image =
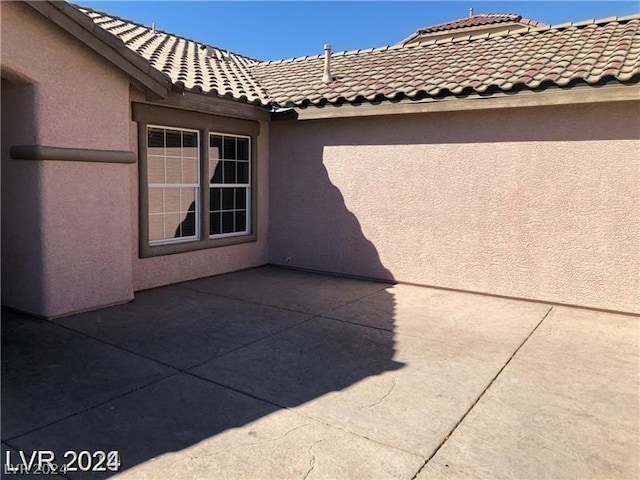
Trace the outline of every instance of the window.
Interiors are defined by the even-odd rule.
[[[256,171],[253,145],[258,129],[258,122],[134,103],[133,116],[139,125],[140,229],[140,253],[141,257],[176,253],[198,249],[215,247],[256,240],[256,200],[254,195]]]
[[[210,164],[209,173],[213,172],[210,181],[210,233],[211,237],[220,236],[228,236],[248,233],[249,229],[248,218],[249,220],[248,210],[250,203],[251,190],[250,179],[250,138],[246,137],[217,134],[210,134],[209,149],[209,160]]]
[[[157,126],[147,126],[147,164],[149,219],[149,245],[195,240],[199,238],[198,205],[200,183],[199,176],[199,135],[198,131]]]

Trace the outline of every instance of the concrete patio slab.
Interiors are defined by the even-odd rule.
[[[46,321],[13,312],[2,311],[2,439],[6,440],[111,399],[172,374],[174,370],[123,351]]]
[[[529,479],[536,478],[571,479],[638,479],[640,475],[640,318],[558,307],[554,310],[508,365],[482,398],[421,473],[418,479],[463,478]]]
[[[226,297],[279,307],[290,310],[317,315],[385,288],[388,284],[292,270],[271,266],[267,266],[224,275],[206,278],[178,284],[179,286]]]
[[[59,452],[70,450],[120,450],[122,457],[121,478],[270,478],[301,478],[311,472],[318,478],[408,478],[416,472],[424,460],[303,417],[288,411],[185,374],[178,374],[153,385],[37,432],[14,440],[18,448],[28,449],[49,448]],[[69,478],[104,478],[114,472],[84,474],[68,471]]]
[[[339,390],[370,376],[378,375],[386,371],[402,368],[402,364],[393,361],[394,351],[393,335],[386,331],[371,329],[330,320],[315,318],[310,321],[236,352],[215,359],[191,370],[190,373],[224,384],[286,407],[294,407],[335,390]]]
[[[422,337],[440,334],[446,338],[452,335],[458,335],[460,331],[468,332],[473,328],[473,334],[490,338],[496,333],[505,334],[504,330],[505,322],[516,325],[521,321],[527,322],[531,317],[546,313],[550,307],[536,303],[500,298],[477,294],[400,284],[387,286],[382,290],[359,300],[342,306],[337,306],[322,316],[392,331],[396,333]],[[430,327],[438,324],[437,331]]]
[[[490,382],[494,376],[549,310],[548,306],[523,302],[508,302],[491,316],[492,302],[482,297],[451,295],[448,305],[445,298],[437,311],[420,325],[405,320],[420,335],[395,335],[385,329],[371,328],[319,317],[280,334],[197,367],[193,373],[290,408],[299,405],[302,412],[389,445],[427,457],[431,454]],[[377,317],[376,326],[387,324],[406,331],[390,311],[385,318]],[[369,306],[366,299],[349,305],[350,312],[355,312],[360,304],[366,312]],[[386,303],[397,303],[388,289],[384,294]],[[459,315],[456,310],[462,307],[469,315]]]
[[[136,293],[135,301],[126,304],[68,317],[58,320],[61,324],[136,353],[162,362],[179,369],[186,369],[297,324],[311,318],[307,315],[275,308],[210,295],[183,288],[170,286]]]
[[[390,285],[270,268],[261,268],[192,283],[207,287],[173,286],[138,293],[133,303],[50,322],[3,311],[2,390],[3,440],[14,450],[119,450],[124,478],[335,478],[477,478],[638,478],[640,410],[640,318],[403,285]],[[69,472],[71,478],[99,478],[114,474]]]

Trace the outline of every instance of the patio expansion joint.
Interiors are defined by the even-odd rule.
[[[191,370],[211,361],[218,359],[253,345],[281,334],[291,329],[296,328],[318,317],[319,316],[310,316],[310,317],[299,322],[279,330],[250,342],[239,346],[233,349],[212,357],[181,370],[184,373],[190,374],[189,370]]]
[[[244,299],[239,298],[227,295],[223,295],[218,293],[213,293],[177,284],[172,286],[179,288],[202,294],[234,301],[247,303],[249,304],[272,308],[288,312],[301,314],[312,315],[311,313],[300,310],[296,310],[287,308],[280,306]]]
[[[474,401],[439,444],[414,475],[411,480],[415,480],[427,465],[435,456],[438,452],[445,444],[469,414],[475,407],[509,364],[515,356],[533,335],[544,321],[550,314],[554,308],[552,305],[549,309],[531,331],[513,352],[502,366]]]
[[[176,373],[181,372],[181,369],[157,359],[139,353],[117,344],[110,342],[77,329],[58,323],[54,320],[44,320],[61,328],[75,333],[90,339],[120,350],[143,359],[153,362],[176,371]]]
[[[156,384],[183,373],[179,371],[175,372],[139,386],[127,391],[94,404],[61,418],[59,418],[48,423],[34,428],[28,431],[20,433],[2,441],[15,450],[16,448],[10,445],[9,442],[19,438],[33,433],[69,419],[88,412],[105,405],[111,402],[152,386]]]
[[[349,301],[332,307],[327,312],[313,313],[306,311],[293,309],[271,304],[245,299],[235,297],[206,291],[191,287],[186,286],[179,284],[173,284],[172,287],[180,288],[206,295],[242,302],[244,302],[255,305],[264,306],[289,312],[310,315],[316,317],[331,318],[329,317],[325,317],[335,310],[359,301],[363,299],[376,294],[389,287],[389,284],[381,284],[381,287],[373,291]]]

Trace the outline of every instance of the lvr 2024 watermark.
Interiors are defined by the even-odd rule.
[[[16,474],[51,475],[77,471],[84,472],[118,472],[121,466],[120,455],[118,451],[111,451],[107,452],[101,451],[66,451],[60,461],[56,457],[56,452],[49,450],[36,450],[29,452],[21,450],[14,451],[6,450],[3,468],[3,474],[7,475]]]

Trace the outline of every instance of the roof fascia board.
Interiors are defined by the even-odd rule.
[[[173,107],[186,110],[195,111],[223,116],[245,119],[269,121],[271,118],[271,112],[259,106],[243,103],[237,101],[200,94],[187,92],[181,93],[171,92],[167,97],[162,99],[146,98],[147,102],[156,105]]]
[[[575,87],[569,90],[539,91],[527,91],[515,93],[504,93],[487,96],[472,95],[465,98],[449,97],[442,99],[429,99],[417,101],[405,100],[397,102],[388,102],[377,104],[365,103],[358,105],[344,104],[340,106],[330,105],[319,107],[294,108],[298,120],[305,120],[386,115],[452,111],[460,111],[561,105],[640,100],[640,84],[625,85],[620,84],[595,87]],[[283,120],[291,119],[291,115],[280,114]],[[278,114],[274,114],[271,119],[279,121]]]
[[[25,3],[109,61],[146,88],[163,98],[167,96],[171,85],[171,80],[160,72],[154,70],[145,60],[129,50],[120,40],[96,26],[91,20],[83,14],[64,2],[52,2],[26,1]]]

